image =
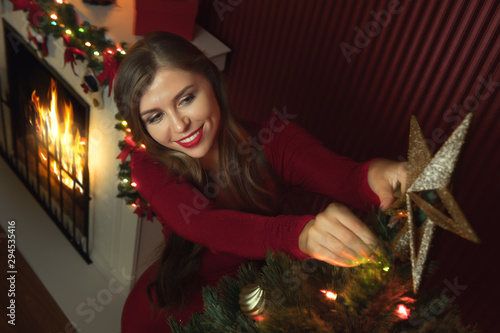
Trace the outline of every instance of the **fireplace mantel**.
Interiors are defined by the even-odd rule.
[[[119,162],[116,158],[120,152],[117,143],[123,139],[123,134],[114,128],[116,107],[105,86],[103,93],[103,109],[90,108],[89,153],[90,195],[90,256],[93,264],[87,264],[51,222],[42,209],[37,206],[37,202],[25,196],[20,181],[10,180],[11,176],[6,170],[8,166],[1,160],[0,183],[15,187],[14,193],[22,193],[11,198],[22,198],[23,203],[17,202],[5,207],[0,203],[1,219],[0,223],[4,228],[9,219],[16,219],[18,225],[16,239],[20,251],[69,319],[80,332],[119,332],[121,309],[131,287],[140,273],[151,263],[150,255],[162,238],[159,224],[140,220],[133,212],[133,208],[125,205],[124,201],[117,198],[117,175]],[[108,36],[118,43],[124,41],[132,44],[138,38],[132,34],[134,0],[123,0],[118,7],[89,6],[80,0],[70,0],[82,17],[93,24],[108,27]],[[64,45],[62,40],[49,37],[47,45],[49,56],[40,58],[50,66],[91,106],[91,100],[80,86],[85,67],[80,61],[75,67],[78,76],[74,75],[70,65],[64,66]],[[205,52],[220,69],[224,68],[225,58],[230,49],[197,25],[193,43]],[[0,15],[26,40],[28,23],[24,11],[12,11],[12,3],[3,0],[4,12]],[[2,100],[8,100],[8,88],[3,32],[0,32],[0,76]],[[91,301],[97,300],[96,308],[92,311]],[[103,304],[101,313],[99,299]]]

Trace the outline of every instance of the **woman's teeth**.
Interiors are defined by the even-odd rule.
[[[178,141],[181,143],[187,143],[192,141],[199,135],[200,131],[198,129],[198,131],[188,138],[181,140]]]

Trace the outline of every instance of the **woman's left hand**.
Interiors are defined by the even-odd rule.
[[[383,211],[387,210],[395,200],[394,193],[401,183],[401,194],[406,191],[407,162],[400,162],[379,158],[381,159],[376,159],[370,164],[367,179],[368,177],[368,184],[375,194],[379,197],[380,203],[380,209]]]

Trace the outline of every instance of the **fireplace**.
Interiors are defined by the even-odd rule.
[[[6,42],[17,41],[5,47],[10,91],[6,109],[2,108],[2,117],[0,153],[51,218],[87,262],[91,262],[89,254],[89,207],[90,195],[87,140],[89,136],[89,105],[49,66],[39,59],[35,52],[7,22],[3,20],[4,28],[4,37]]]

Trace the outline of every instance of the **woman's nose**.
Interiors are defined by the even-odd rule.
[[[174,111],[175,112],[172,112],[170,116],[171,122],[170,127],[171,125],[172,130],[178,133],[182,133],[183,132],[189,127],[190,123],[189,117],[180,115],[179,113]]]

